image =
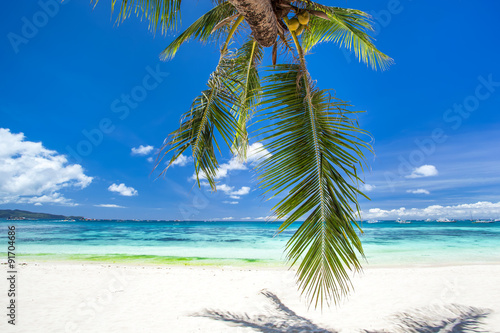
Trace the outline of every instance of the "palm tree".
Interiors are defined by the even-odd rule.
[[[216,154],[222,140],[234,154],[245,160],[249,139],[246,125],[262,125],[256,132],[268,153],[256,167],[263,192],[271,198],[279,194],[283,197],[273,208],[274,217],[284,221],[277,231],[281,232],[301,218],[306,218],[287,244],[287,258],[292,265],[296,265],[299,288],[315,306],[338,300],[347,294],[351,287],[348,271],[362,269],[357,255],[363,256],[363,250],[356,232],[360,227],[355,221],[359,210],[357,195],[365,195],[358,189],[362,181],[358,172],[363,166],[363,150],[371,147],[362,137],[366,132],[359,128],[353,111],[349,110],[350,105],[315,86],[307,69],[305,57],[314,46],[322,42],[333,42],[354,52],[360,60],[375,69],[386,69],[393,60],[378,50],[369,34],[372,29],[369,15],[358,10],[327,6],[308,0],[215,0],[213,8],[203,15],[178,36],[160,55],[163,60],[172,59],[183,43],[191,39],[196,39],[202,42],[215,41],[221,45],[220,61],[208,80],[207,87],[194,101],[190,109],[183,115],[179,128],[166,138],[160,157],[171,154],[166,170],[186,149],[191,148],[199,187],[201,179],[206,179],[214,191],[218,166]],[[133,12],[148,21],[153,32],[159,27],[164,32],[175,29],[179,22],[181,0],[122,0],[117,21],[125,20]],[[263,66],[263,54],[266,47],[271,47],[272,66]],[[247,37],[235,49],[229,48],[236,35]]]

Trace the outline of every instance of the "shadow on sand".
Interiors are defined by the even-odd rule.
[[[490,332],[483,329],[483,320],[489,315],[491,311],[487,309],[483,309],[474,307],[453,304],[442,307],[432,307],[414,310],[407,312],[402,312],[392,316],[391,320],[394,324],[391,331],[383,330],[362,330],[363,333],[438,333],[486,333]]]
[[[392,328],[380,330],[359,330],[360,333],[471,333],[489,333],[482,329],[482,321],[490,312],[489,310],[452,304],[444,307],[433,307],[398,313],[391,317]],[[265,296],[274,309],[267,314],[250,316],[246,313],[238,314],[233,312],[208,309],[201,313],[193,314],[197,317],[203,317],[225,322],[232,326],[250,328],[257,332],[270,333],[295,333],[302,332],[325,333],[337,333],[337,330],[320,327],[308,319],[298,315],[284,304],[276,295],[268,291],[262,291],[261,294]]]

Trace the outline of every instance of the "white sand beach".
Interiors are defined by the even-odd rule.
[[[30,262],[18,267],[18,289],[16,326],[8,325],[5,316],[0,325],[1,332],[266,332],[409,332],[409,327],[415,328],[414,332],[431,332],[425,329],[441,327],[441,332],[467,332],[472,326],[481,328],[486,332],[500,332],[500,264],[432,267],[378,268],[366,267],[363,274],[353,277],[354,291],[342,304],[321,310],[308,309],[307,304],[297,291],[293,273],[285,268],[191,267],[121,265],[71,262]]]

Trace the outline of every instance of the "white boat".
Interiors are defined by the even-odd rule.
[[[404,220],[403,220],[399,218],[395,221],[398,223],[403,224],[409,224],[412,222]]]
[[[441,218],[437,220],[436,221],[436,222],[445,223],[452,223],[457,222],[456,220],[452,220],[445,218]]]
[[[496,221],[491,220],[493,219],[485,220],[479,220],[481,219],[471,222],[473,223],[493,223]]]

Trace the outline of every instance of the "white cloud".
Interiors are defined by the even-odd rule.
[[[375,185],[365,184],[363,184],[361,188],[363,191],[368,192],[369,192],[375,189],[376,187]]]
[[[231,192],[231,195],[235,195],[240,196],[248,194],[250,191],[250,187],[244,186],[239,189],[239,190]]]
[[[232,205],[237,204],[240,202],[236,201],[223,201],[223,203],[228,204],[234,204]]]
[[[414,169],[412,173],[409,175],[405,177],[407,178],[417,178],[434,176],[438,175],[438,171],[436,167],[432,165],[423,165],[419,167]]]
[[[251,188],[246,186],[241,187],[240,189],[235,191],[233,186],[229,186],[225,184],[221,184],[217,186],[217,189],[223,192],[227,195],[232,199],[236,199],[237,200],[241,198],[241,196],[246,195],[249,193]]]
[[[23,133],[14,134],[8,129],[0,128],[0,203],[55,203],[67,205],[75,205],[71,200],[63,197],[59,191],[70,187],[82,189],[86,187],[91,183],[93,178],[85,175],[82,166],[78,164],[69,164],[67,158],[55,151],[45,148],[41,142],[26,141]]]
[[[113,208],[125,208],[125,207],[114,204],[99,204],[97,205],[93,205],[96,207]]]
[[[33,203],[36,205],[38,202],[41,206],[41,204],[46,203],[55,203],[63,205],[74,206],[78,206],[78,204],[74,203],[70,200],[66,198],[65,198],[59,193],[52,193],[50,194],[44,195],[36,197],[24,198],[26,197],[20,198],[17,203]]]
[[[378,208],[373,208],[366,211],[362,211],[362,219],[395,219],[399,217],[404,218],[415,219],[438,218],[443,217],[469,219],[471,214],[475,218],[496,218],[500,217],[500,202],[495,203],[484,201],[470,204],[463,204],[451,206],[432,205],[425,208],[415,208],[407,209],[404,207],[397,209],[386,210]]]
[[[234,218],[232,217],[226,217],[222,218],[222,220],[231,220]]]
[[[241,220],[249,220],[253,218],[250,217],[245,217],[241,218]]]
[[[151,163],[154,162],[155,159],[153,157],[149,157],[148,156],[147,161]]]
[[[220,164],[218,169],[214,178],[217,179],[225,178],[231,170],[246,170],[247,168],[244,164],[238,161],[234,158],[233,158],[227,163]],[[202,172],[200,172],[199,177],[200,180],[204,180],[207,179],[206,175]],[[195,172],[191,177],[192,181],[197,179],[196,174]]]
[[[173,166],[181,166],[181,167],[186,165],[194,159],[190,156],[191,157],[186,157],[186,156],[182,154],[170,165]]]
[[[132,187],[128,187],[123,183],[122,183],[118,185],[114,183],[108,187],[108,190],[112,192],[116,192],[123,196],[134,196],[138,195],[138,192]]]
[[[232,190],[233,192],[234,187],[229,186],[225,184],[220,184],[222,185],[217,186],[218,189],[226,193],[227,194],[229,194]]]
[[[154,149],[154,147],[150,145],[145,146],[141,145],[140,146],[136,148],[134,146],[131,150],[131,155],[137,155],[144,156],[150,154]]]
[[[238,156],[234,156],[230,159],[228,163],[220,164],[214,179],[221,179],[227,177],[230,171],[237,170],[246,170],[249,168],[245,165],[248,163],[253,163],[265,156],[270,156],[269,151],[265,149],[261,143],[254,143],[248,147],[247,154],[247,159],[246,163],[242,162]],[[206,179],[206,176],[200,172],[199,179]],[[191,179],[196,180],[196,174],[193,174]]]
[[[219,179],[227,177],[229,171],[236,170],[246,170],[247,168],[244,164],[240,162],[233,157],[228,163],[226,163],[220,164],[218,169],[214,178]],[[206,179],[206,175],[205,174],[201,172],[199,175],[199,179],[201,180]],[[196,180],[196,174],[194,173],[191,178],[191,179]]]
[[[262,159],[266,157],[271,156],[270,152],[266,149],[264,147],[262,143],[254,143],[249,146],[247,150],[247,162],[251,163],[258,162]]]
[[[255,220],[264,220],[272,222],[275,221],[284,221],[282,220],[286,219],[286,215],[284,218],[278,219],[277,216],[273,215],[269,215],[271,216],[259,217],[255,218]]]
[[[405,191],[408,193],[417,194],[425,194],[427,195],[431,193],[427,190],[423,189],[416,189],[414,190],[409,190]]]
[[[38,206],[42,206],[43,204],[39,202],[37,202],[33,205]]]

